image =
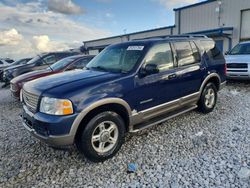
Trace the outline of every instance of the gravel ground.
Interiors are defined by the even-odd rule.
[[[0,187],[112,187],[170,187],[174,188],[183,187],[229,187],[250,188],[250,87],[250,83],[244,83],[234,82],[228,84],[226,88],[220,92],[217,106],[214,112],[207,115],[203,115],[195,111],[193,111],[170,120],[162,124],[136,134],[129,134],[126,138],[126,142],[118,154],[113,158],[105,162],[96,164],[88,161],[78,153],[74,147],[64,150],[55,150],[45,145],[29,135],[25,129],[21,126],[21,121],[18,116],[21,111],[21,105],[10,96],[10,92],[6,89],[0,89]],[[129,163],[135,163],[138,167],[135,173],[127,173],[127,167]]]

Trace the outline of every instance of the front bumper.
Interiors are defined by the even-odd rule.
[[[77,115],[78,114],[74,114],[69,116],[55,116],[44,114],[39,112],[34,114],[28,110],[28,109],[24,104],[23,109],[22,118],[22,122],[23,126],[27,129],[30,134],[49,145],[54,146],[64,146],[71,145],[74,143],[74,139],[75,135],[71,135],[70,133],[71,127]]]

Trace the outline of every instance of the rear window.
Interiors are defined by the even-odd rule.
[[[219,50],[214,41],[210,40],[205,40],[207,41],[203,40],[205,41],[200,41],[201,45],[203,46],[204,50],[211,60],[212,59],[217,60],[224,59],[224,57],[221,51]]]

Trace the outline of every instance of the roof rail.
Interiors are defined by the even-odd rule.
[[[133,39],[130,41],[138,41],[143,40],[147,40],[152,39],[150,40],[157,39],[162,39],[166,38],[166,34],[165,36],[160,36],[148,37],[137,39]]]
[[[165,38],[209,38],[205,35],[193,34],[182,34],[180,35],[170,35]]]
[[[160,39],[175,38],[209,38],[205,35],[195,34],[183,34],[179,35],[169,35],[159,36],[149,37],[137,39],[133,39],[130,41],[134,41],[147,40]]]

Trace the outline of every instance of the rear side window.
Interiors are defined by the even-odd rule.
[[[81,69],[85,67],[90,61],[92,58],[91,59],[89,58],[82,58],[84,59],[80,59],[77,63],[76,62],[74,66],[79,69]]]
[[[224,59],[224,57],[221,51],[219,50],[214,41],[210,40],[212,41],[205,40],[207,41],[203,40],[205,41],[200,41],[201,45],[203,46],[204,50],[210,59],[218,60],[220,59]]]
[[[194,44],[193,49],[192,48],[190,42],[177,42],[173,44],[176,50],[178,62],[178,66],[183,66],[192,64],[197,63],[197,60],[195,56],[195,53],[199,52]]]
[[[45,56],[44,60],[46,63],[44,64],[52,64],[56,62],[56,59],[54,55],[51,55],[46,57]]]
[[[172,51],[169,43],[164,43],[166,44],[158,44],[152,47],[146,56],[145,64],[155,64],[159,70],[159,72],[162,72],[170,69],[173,68],[173,60]]]

